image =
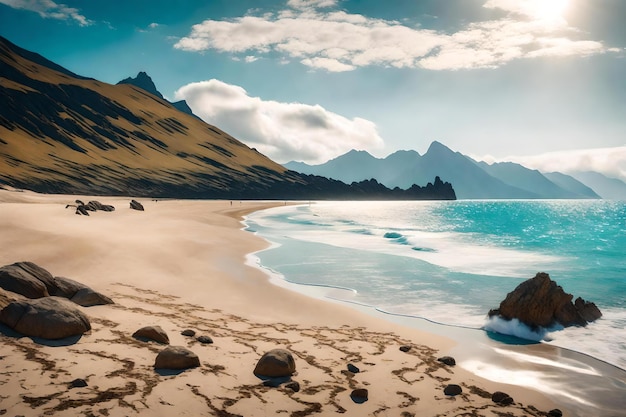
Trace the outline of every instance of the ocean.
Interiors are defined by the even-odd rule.
[[[359,306],[368,306],[380,312],[399,317],[421,319],[437,325],[511,334],[532,341],[540,341],[583,353],[626,370],[626,202],[601,200],[563,200],[517,201],[316,202],[294,206],[286,206],[254,213],[246,218],[247,229],[272,243],[271,248],[255,254],[259,265],[281,279],[324,297]],[[498,305],[523,280],[534,277],[537,272],[546,272],[567,292],[596,303],[604,316],[584,328],[550,329],[535,334],[518,323],[487,319],[487,312]],[[522,339],[510,338],[509,343],[523,343]]]

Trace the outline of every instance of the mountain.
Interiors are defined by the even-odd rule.
[[[510,162],[494,163],[490,165],[483,162],[477,163],[488,173],[508,184],[524,190],[531,191],[543,198],[566,199],[596,199],[601,198],[593,190],[571,177],[557,172],[548,174],[542,173],[537,170],[531,170],[519,164]]]
[[[460,153],[452,151],[444,145],[435,141],[423,156],[414,151],[398,151],[383,159],[376,158],[364,151],[351,151],[324,164],[311,166],[306,164],[290,162],[284,165],[289,169],[307,174],[321,175],[344,181],[355,181],[370,178],[375,178],[388,187],[397,187],[404,188],[413,183],[425,183],[428,179],[437,176],[453,184],[457,198],[465,199],[476,198],[532,198],[538,196],[510,186],[484,172],[475,162]]]
[[[550,173],[542,173],[545,177],[562,188],[570,191],[578,196],[575,198],[580,198],[597,199],[602,197],[598,194],[591,188],[586,185],[582,182],[569,175],[564,174],[559,172],[552,172]]]
[[[138,75],[141,88],[129,83],[113,85],[77,75],[35,53],[27,51],[0,37],[0,96],[3,102],[0,117],[0,184],[47,193],[99,195],[130,195],[139,197],[305,199],[424,199],[455,198],[451,185],[440,180],[423,187],[412,187],[406,190],[391,190],[376,182],[369,180],[349,185],[317,176],[309,176],[290,171],[216,127],[178,109],[160,97],[151,79],[145,74]]]
[[[122,80],[117,83],[118,85],[123,84],[128,84],[133,85],[142,89],[154,95],[163,100],[165,100],[164,96],[158,91],[155,84],[150,76],[145,72],[141,71],[135,78],[129,77]],[[197,117],[184,99],[176,102],[169,102],[177,109],[183,112]]]
[[[423,183],[434,176],[438,176],[454,185],[457,198],[464,199],[522,199],[553,198],[600,198],[591,190],[572,178],[559,177],[557,183],[538,171],[529,169],[514,163],[487,164],[483,162],[478,162],[435,141],[423,156],[414,151],[398,151],[383,159],[376,158],[364,151],[351,151],[324,164],[311,166],[300,162],[291,162],[284,165],[288,168],[299,172],[326,176],[344,181],[356,181],[368,178],[374,178],[389,187],[405,187],[413,183]]]
[[[438,172],[446,172],[440,176],[446,180],[454,183],[458,198],[467,199],[515,199],[540,198],[535,193],[512,186],[486,172],[477,165],[475,161],[459,152],[454,152],[441,143],[434,141],[422,158],[422,163],[427,173]]]
[[[141,71],[135,78],[129,77],[118,82],[117,85],[124,84],[129,84],[134,85],[160,98],[160,99],[164,99],[163,95],[157,90],[156,86],[150,76],[145,72]]]
[[[603,199],[626,200],[626,183],[618,179],[608,177],[596,172],[571,172],[570,175],[580,181],[589,186],[598,193]]]

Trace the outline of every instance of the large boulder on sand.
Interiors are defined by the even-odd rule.
[[[0,267],[0,287],[12,292],[32,299],[50,296],[56,296],[66,298],[82,306],[88,306],[108,304],[114,303],[109,297],[97,292],[83,284],[68,278],[60,277],[53,277],[52,274],[45,269],[31,262],[18,262],[13,264]]]
[[[49,339],[59,339],[80,335],[92,329],[88,317],[78,309],[76,305],[65,299],[57,297],[44,297],[46,298],[20,300],[12,302],[0,311],[0,321],[16,331],[27,336]]]
[[[295,361],[291,353],[284,349],[274,349],[265,353],[259,360],[254,370],[254,374],[258,376],[271,377],[283,377],[290,376],[296,371]]]
[[[50,295],[47,288],[47,283],[52,282],[53,276],[46,270],[31,262],[17,262],[13,264],[0,267],[0,287],[8,291],[20,294],[30,299],[45,297]]]
[[[166,332],[159,326],[146,326],[137,330],[132,336],[135,338],[142,340],[150,340],[155,341],[162,344],[169,344],[169,338]]]
[[[506,320],[516,319],[532,328],[543,327],[548,327],[557,323],[565,327],[575,325],[582,326],[601,317],[602,314],[595,304],[578,298],[575,303],[572,303],[573,296],[567,293],[559,286],[545,273],[539,273],[534,277],[522,283],[510,293],[506,297],[501,303],[499,308],[490,311],[489,316],[500,316]]]
[[[157,354],[155,362],[154,368],[159,369],[184,369],[201,366],[198,356],[187,348],[179,346],[169,346]]]

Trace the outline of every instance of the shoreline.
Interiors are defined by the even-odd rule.
[[[80,410],[98,415],[164,415],[182,411],[195,415],[266,415],[279,412],[302,416],[318,413],[340,412],[349,415],[371,415],[384,409],[394,413],[452,415],[462,409],[500,410],[517,416],[534,415],[558,407],[552,400],[534,390],[489,381],[459,367],[447,368],[433,360],[454,348],[452,340],[368,315],[346,306],[314,299],[274,285],[265,273],[246,264],[246,256],[268,246],[265,240],[241,229],[240,216],[284,202],[243,202],[231,208],[229,201],[174,201],[146,202],[146,213],[136,213],[126,208],[130,197],[94,197],[104,203],[116,205],[117,211],[84,217],[62,207],[80,196],[49,196],[0,190],[1,266],[19,261],[34,261],[54,274],[74,279],[108,295],[116,301],[114,307],[99,306],[83,309],[92,318],[93,330],[72,346],[51,346],[1,331],[0,361],[8,365],[0,376],[2,408],[26,415],[42,414],[70,403],[78,405],[57,415],[74,415]],[[136,329],[148,324],[159,324],[166,330],[173,345],[187,345],[201,356],[202,367],[173,375],[157,375],[152,368],[154,352],[161,347],[152,343],[144,346],[128,336]],[[298,394],[264,386],[252,373],[256,359],[266,350],[285,345],[296,354],[297,373],[293,378],[304,388]],[[179,335],[186,325],[212,335],[216,342],[208,348]],[[498,390],[507,391],[517,402],[505,408],[480,395]],[[359,404],[349,398],[350,389],[359,386],[370,389],[369,401]],[[441,389],[448,382],[463,383],[463,396],[447,397]],[[90,384],[81,390],[61,388],[80,373]],[[362,367],[362,373],[347,375],[344,367],[350,361]],[[400,343],[415,346],[410,355],[397,350]],[[305,405],[315,402],[317,412]]]
[[[350,300],[350,296],[357,291],[351,288],[311,283],[300,283],[291,281],[280,272],[263,265],[258,253],[271,250],[275,243],[268,241],[269,247],[252,254],[255,258],[251,265],[260,269],[270,276],[270,281],[282,288],[320,300],[351,307],[360,312],[398,324],[448,338],[454,341],[456,345],[450,350],[456,357],[461,359],[461,365],[472,373],[496,382],[506,382],[523,387],[528,382],[523,375],[519,378],[515,373],[524,374],[525,366],[542,363],[546,371],[544,375],[535,375],[533,382],[533,389],[539,392],[550,392],[561,397],[560,402],[578,415],[587,415],[592,412],[602,415],[614,416],[610,410],[605,414],[592,405],[592,401],[610,406],[614,410],[626,410],[626,399],[621,399],[613,394],[621,390],[626,391],[626,369],[615,364],[584,352],[539,341],[524,343],[506,343],[482,328],[438,322],[424,317],[387,312],[375,306]],[[465,354],[463,345],[468,342],[472,342],[482,347],[473,350],[471,354]],[[535,357],[520,362],[510,358],[514,356],[530,355]],[[561,393],[559,389],[569,389],[582,395],[571,395],[567,393]],[[588,396],[583,395],[588,386],[596,387]],[[483,369],[491,362],[499,364],[488,370]],[[475,356],[483,357],[482,364],[476,364]],[[568,365],[562,366],[557,362],[564,358]],[[603,381],[595,377],[600,375],[606,377]],[[577,378],[576,383],[570,383],[573,376]],[[496,374],[500,372],[506,374],[506,378]],[[467,366],[463,366],[463,360],[470,362]],[[598,373],[588,372],[588,369],[597,370]],[[245,229],[250,226],[244,221]]]

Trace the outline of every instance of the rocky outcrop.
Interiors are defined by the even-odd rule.
[[[582,326],[601,317],[602,314],[595,304],[578,298],[572,303],[573,296],[567,293],[559,286],[545,273],[538,273],[535,277],[524,282],[506,296],[498,309],[494,309],[489,312],[489,316],[499,316],[507,320],[516,319],[534,329],[541,327],[547,327],[557,324],[567,327],[575,325]]]
[[[108,297],[95,291],[89,287],[83,284],[68,278],[60,277],[53,277],[52,274],[43,268],[31,262],[18,262],[13,264],[0,267],[0,287],[8,291],[33,299],[51,296],[63,297],[69,299],[77,304],[86,307],[96,305],[112,304],[114,302]]]
[[[67,204],[66,208],[72,207],[76,207],[76,214],[89,216],[89,212],[101,211],[110,212],[115,211],[115,207],[111,205],[107,205],[103,204],[96,200],[88,202],[89,203],[85,204],[80,200],[75,200],[77,205]]]
[[[48,339],[60,339],[72,336],[81,335],[91,329],[89,318],[72,303],[65,299],[57,297],[45,297],[37,299],[31,299],[12,302],[0,311],[0,321],[23,335]]]
[[[155,362],[154,368],[159,369],[175,369],[175,370],[191,368],[200,366],[199,357],[187,348],[179,346],[169,346],[157,354]]]
[[[291,353],[284,349],[274,349],[265,353],[259,360],[254,370],[254,374],[258,376],[269,377],[286,377],[291,375],[296,371],[295,361]]]
[[[133,199],[130,203],[130,208],[136,210],[140,211],[144,211],[144,209],[143,205],[139,202]]]
[[[166,332],[159,326],[146,326],[137,330],[132,336],[138,339],[147,341],[149,340],[157,342],[163,344],[169,344],[169,338]]]

